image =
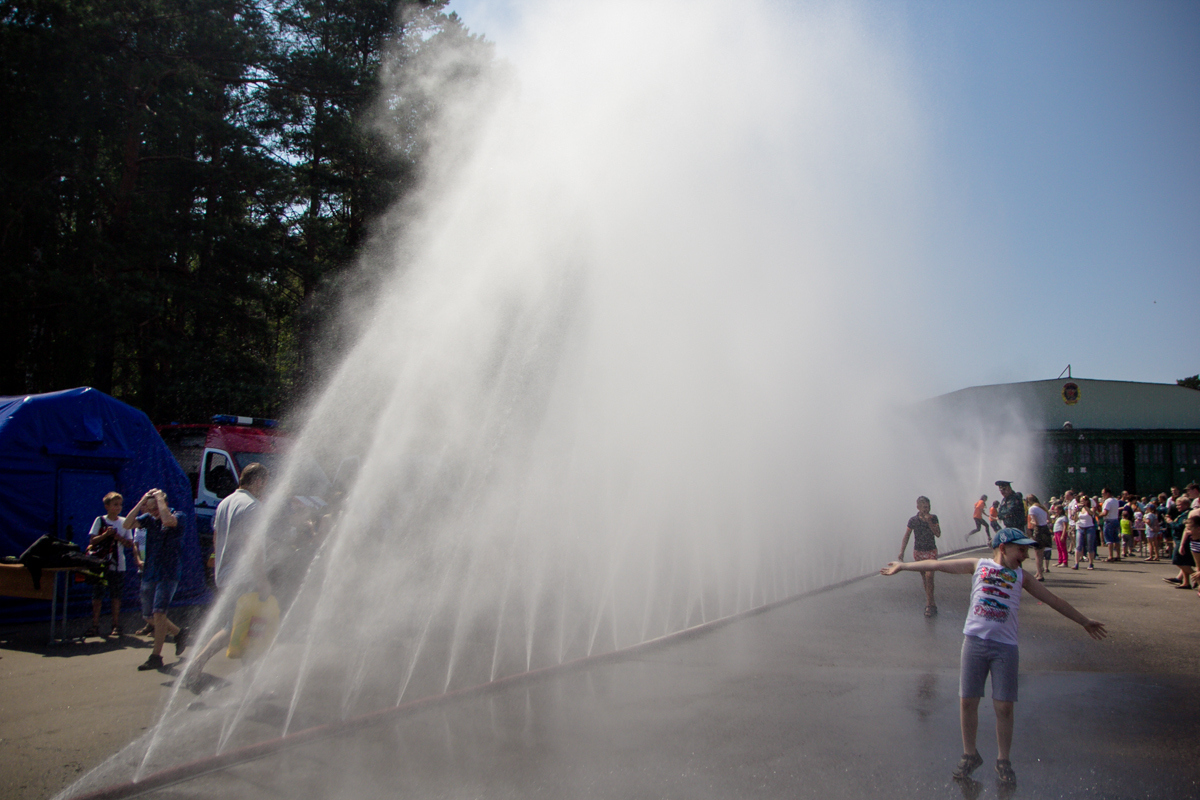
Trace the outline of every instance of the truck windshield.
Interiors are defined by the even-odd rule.
[[[310,459],[306,459],[298,467],[295,481],[291,488],[291,494],[306,496],[324,496],[330,485],[330,481],[318,464]],[[251,463],[257,462],[266,467],[272,477],[282,476],[283,454],[260,452],[235,452],[234,456],[237,462],[239,470]]]

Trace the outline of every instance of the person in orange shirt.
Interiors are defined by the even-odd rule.
[[[986,507],[987,495],[985,494],[975,503],[973,513],[973,520],[976,527],[965,535],[968,540],[974,534],[982,529],[986,534],[988,531],[988,525],[984,520],[984,514]]]

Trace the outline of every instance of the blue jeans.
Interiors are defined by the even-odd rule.
[[[141,585],[140,596],[143,617],[149,619],[157,612],[166,613],[178,585],[179,581],[157,581],[149,582],[143,581]]]
[[[1095,526],[1088,526],[1086,527],[1077,527],[1076,536],[1076,549],[1078,554],[1085,554],[1089,553],[1094,556],[1097,549],[1097,539]]]

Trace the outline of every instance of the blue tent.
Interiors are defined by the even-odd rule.
[[[127,512],[150,487],[166,491],[169,503],[179,514],[183,532],[183,576],[173,604],[186,605],[207,601],[208,591],[196,533],[194,505],[189,481],[146,414],[95,389],[84,387],[52,393],[0,398],[0,556],[18,556],[41,535],[49,533],[85,546],[94,517],[103,513],[102,496],[114,490],[123,495]],[[9,623],[44,620],[47,614],[45,602],[0,598],[0,620]],[[75,617],[91,611],[91,587],[78,584],[71,591],[70,613]],[[122,608],[137,609],[139,580],[134,566],[127,574]]]

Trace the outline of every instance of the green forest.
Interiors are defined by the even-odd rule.
[[[316,388],[344,342],[335,324],[339,298],[382,213],[417,187],[436,96],[386,96],[383,75],[414,68],[447,45],[472,54],[453,79],[470,83],[490,57],[490,45],[445,9],[447,0],[0,0],[2,145],[0,149],[0,255],[4,339],[0,351],[0,395],[19,395],[90,385],[140,408],[157,423],[206,420],[213,412],[278,417]]]

